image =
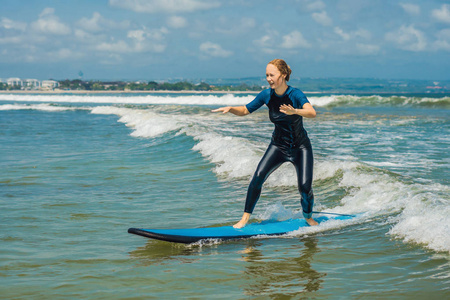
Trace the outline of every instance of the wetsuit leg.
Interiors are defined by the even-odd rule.
[[[288,160],[285,155],[276,145],[270,144],[259,164],[249,185],[247,195],[244,211],[251,214],[260,196],[263,183],[264,183],[270,174],[274,171],[282,164]]]
[[[310,143],[306,143],[308,144],[300,146],[293,154],[292,161],[296,169],[297,174],[298,186],[299,191],[301,196],[301,204],[303,212],[303,216],[308,219],[312,217],[312,211],[314,203],[314,197],[312,188],[313,174],[313,152]]]

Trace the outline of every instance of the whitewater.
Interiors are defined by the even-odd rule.
[[[387,285],[390,290],[400,286],[399,295],[414,295],[418,284],[424,292],[434,290],[439,296],[448,293],[450,261],[449,133],[450,123],[450,97],[427,95],[307,95],[319,114],[316,119],[305,119],[305,127],[312,141],[315,159],[314,173],[315,211],[361,215],[352,222],[330,222],[324,226],[296,231],[282,238],[238,242],[244,249],[233,251],[231,243],[217,243],[182,249],[156,241],[147,241],[125,234],[127,227],[169,228],[213,226],[230,224],[239,218],[243,208],[247,185],[270,140],[273,127],[264,108],[246,117],[210,113],[217,106],[248,104],[255,94],[125,94],[0,94],[1,138],[1,200],[5,213],[1,216],[3,249],[1,269],[13,278],[26,271],[43,280],[57,276],[40,265],[39,258],[46,257],[55,268],[69,265],[69,276],[84,287],[88,298],[94,296],[77,263],[88,259],[86,254],[52,259],[46,256],[64,249],[87,249],[94,268],[107,269],[105,259],[124,271],[118,275],[127,280],[134,279],[129,259],[140,261],[154,272],[139,275],[155,282],[156,296],[185,294],[168,294],[173,285],[164,283],[162,288],[156,289],[156,283],[167,265],[180,268],[185,272],[174,274],[176,280],[188,275],[196,278],[195,285],[211,284],[214,280],[227,280],[228,275],[245,267],[245,251],[261,249],[260,259],[270,264],[279,263],[278,249],[284,249],[289,258],[286,277],[297,274],[295,267],[296,245],[299,241],[310,255],[321,258],[311,268],[322,278],[318,282],[306,276],[304,285],[279,284],[270,292],[304,290],[311,280],[317,283],[317,288],[307,292],[310,297],[325,298],[345,283],[357,295],[364,297],[380,293],[376,287],[365,289],[363,282],[357,283],[360,275],[349,273],[340,277],[343,261],[352,261],[349,252],[354,254],[354,268],[367,272],[375,265],[386,280],[367,275],[367,281]],[[286,163],[269,177],[254,213],[254,220],[301,218],[299,198],[294,167]],[[195,268],[186,264],[184,260],[209,264],[218,270],[210,279],[196,277]],[[37,285],[22,283],[16,286],[49,295],[58,295],[58,289],[63,291],[62,295],[75,295],[72,287],[61,284],[46,294]],[[46,247],[28,250],[27,228],[34,234],[34,244],[44,239]],[[73,235],[78,226],[84,229],[84,234],[76,233],[74,242],[63,234],[49,237],[47,231],[60,230]],[[38,264],[38,271],[29,271],[20,260],[27,252],[29,265]],[[109,238],[108,223],[120,237],[120,241]],[[425,265],[405,266],[404,261],[426,260]],[[236,296],[243,295],[242,287],[238,285],[233,290]],[[213,254],[226,259],[222,262],[211,260]],[[18,225],[17,234],[5,228]],[[413,272],[426,279],[419,284]],[[116,292],[126,294],[120,286],[115,286]],[[96,240],[104,245],[96,252]],[[103,275],[98,274],[96,281],[103,283]],[[206,297],[213,292],[204,290],[201,295]],[[235,262],[231,270],[226,260]],[[334,280],[327,282],[327,271]],[[388,277],[399,279],[389,284]],[[259,295],[255,288],[249,295]],[[408,270],[400,274],[398,268]],[[36,219],[30,222],[30,213]],[[250,277],[245,279],[257,285]],[[217,287],[214,292],[224,291]]]

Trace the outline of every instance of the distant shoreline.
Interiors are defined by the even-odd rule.
[[[124,93],[147,94],[153,93],[156,94],[209,94],[213,93],[222,94],[256,94],[261,91],[205,91],[185,90],[181,91],[165,90],[150,90],[145,91],[143,90],[103,90],[105,91],[97,90],[47,90],[49,91],[41,90],[0,90],[0,94],[99,94],[106,93],[119,94]],[[321,93],[319,92],[311,92],[314,93]]]
[[[233,94],[237,95],[242,94],[252,94],[256,95],[262,91],[208,91],[186,90],[179,91],[167,90],[103,90],[105,91],[97,90],[0,90],[0,94],[53,94],[57,95],[72,94],[175,94],[196,94],[200,95],[207,94],[218,94],[222,95],[229,94]],[[446,97],[450,94],[447,92],[413,91],[412,92],[406,91],[388,91],[384,92],[378,91],[302,91],[307,95],[321,95],[319,94],[327,95],[375,95],[419,95],[442,96]]]

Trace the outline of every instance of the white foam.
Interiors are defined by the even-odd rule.
[[[450,226],[449,222],[450,204],[445,195],[449,195],[449,188],[441,185],[423,185],[418,183],[402,181],[402,178],[355,160],[351,155],[316,157],[315,164],[315,180],[325,180],[331,178],[337,182],[338,187],[345,190],[346,194],[335,207],[323,208],[330,212],[351,214],[364,213],[370,216],[384,216],[392,222],[392,227],[388,234],[402,239],[406,242],[418,243],[437,251],[450,251]],[[0,106],[2,110],[21,109],[32,109],[61,111],[71,109],[92,109],[92,114],[113,114],[118,116],[120,122],[133,129],[132,136],[147,138],[170,132],[192,136],[196,143],[192,150],[198,151],[207,159],[215,165],[214,172],[228,181],[252,175],[268,143],[237,134],[247,125],[235,123],[236,118],[228,115],[218,121],[218,114],[202,113],[192,114],[174,113],[167,107],[165,111],[152,108],[132,108],[105,106],[90,108],[61,107],[45,104],[9,104]],[[270,176],[265,188],[297,185],[295,171],[291,164],[285,164]],[[262,214],[264,218],[287,218],[299,215],[279,205]],[[330,228],[339,224],[329,223]],[[320,198],[315,201],[320,207]],[[317,229],[306,229],[312,232]],[[259,118],[253,115],[249,118]],[[271,130],[264,127],[263,130]]]
[[[224,131],[221,125],[215,121],[214,116],[174,114],[168,114],[158,113],[149,109],[140,109],[124,108],[108,106],[102,106],[91,109],[93,114],[114,114],[120,116],[119,122],[123,123],[134,130],[131,135],[137,137],[154,137],[170,131],[174,131],[192,136],[197,142],[193,149],[195,151],[199,151],[203,156],[216,165],[214,170],[216,174],[230,178],[237,178],[249,176],[253,173],[261,155],[257,144],[253,144],[242,138],[221,134],[217,131]]]
[[[395,223],[389,232],[389,234],[402,238],[406,242],[411,242],[421,244],[433,250],[450,252],[450,202],[446,199],[438,196],[439,194],[448,195],[450,190],[447,186],[436,184],[433,186],[421,186],[413,197],[409,198],[401,214],[394,218]]]
[[[26,101],[31,102],[74,103],[131,104],[165,104],[188,105],[218,105],[222,106],[231,105],[245,105],[254,99],[257,94],[196,94],[187,92],[186,94],[160,94],[150,93],[146,94],[140,93],[106,93],[72,94],[0,94],[0,101]],[[340,95],[318,96],[314,95],[308,97],[311,104],[317,107],[324,107],[332,105],[396,105],[400,106],[405,105],[414,105],[448,103],[450,97],[436,98],[406,97],[402,96],[383,97],[378,95],[366,96]]]
[[[75,107],[71,107],[57,106],[45,103],[41,103],[43,104],[10,104],[0,105],[0,110],[6,111],[9,110],[36,110],[54,112],[61,111],[74,110],[83,109],[85,110],[87,108]]]
[[[88,103],[111,104],[164,104],[187,105],[218,105],[222,106],[231,105],[245,105],[255,98],[255,94],[246,95],[228,94],[173,94],[169,95],[141,94],[106,94],[46,94],[42,95],[24,94],[0,94],[0,101],[16,101],[39,102],[64,103]],[[344,96],[326,96],[318,97],[307,97],[314,106],[326,106],[333,103],[341,101]]]
[[[345,159],[341,160],[336,160],[336,156],[334,160],[330,159],[326,160],[320,160],[316,159],[314,163],[314,180],[324,180],[335,176],[337,172],[341,171],[350,170],[357,168],[360,164],[350,160]]]
[[[328,106],[329,105],[339,101],[339,100],[338,96],[330,95],[332,96],[324,96],[318,97],[316,96],[308,97],[308,99],[313,106],[320,107]]]
[[[212,162],[216,164],[215,172],[220,175],[232,178],[237,178],[249,176],[253,173],[257,163],[256,147],[250,144],[241,138],[228,136],[224,136],[214,133],[205,133],[194,137],[199,141],[192,149],[198,151]]]
[[[415,209],[417,199],[421,197],[427,199],[435,197],[435,193],[423,193],[424,187],[418,184],[406,183],[398,180],[390,174],[369,166],[352,160],[351,156],[343,156],[339,158],[316,159],[315,170],[315,180],[322,180],[335,177],[337,173],[341,174],[338,185],[347,191],[347,195],[342,198],[339,205],[329,208],[324,208],[329,212],[350,214],[365,213],[370,216],[398,215],[398,223],[394,225],[389,234],[403,237],[408,242],[424,243],[432,249],[450,251],[450,245],[448,237],[443,237],[448,231],[448,208],[442,210],[442,203],[437,209],[428,210],[428,204],[422,203],[421,209]],[[223,176],[231,180],[242,177],[249,177],[253,174],[266,146],[244,138],[219,133],[223,128],[214,119],[203,116],[191,116],[191,126],[182,126],[180,131],[192,136],[198,141],[193,150],[199,151],[203,156],[216,165],[214,170],[219,176]],[[264,187],[297,186],[295,170],[290,164],[285,164],[271,175]],[[260,218],[265,219],[285,219],[293,217],[301,217],[298,213],[285,208],[280,204],[269,208]],[[342,222],[330,222],[320,230],[343,226]],[[436,218],[435,222],[426,223],[425,218]],[[418,224],[418,213],[423,219]],[[317,229],[306,229],[313,233]],[[422,232],[413,228],[422,228]]]
[[[285,208],[280,202],[276,203],[268,206],[267,207],[264,212],[258,215],[258,218],[265,220],[276,220],[280,221],[297,218],[301,218],[303,217],[301,212],[296,213],[292,210]]]
[[[351,213],[360,212],[369,212],[373,215],[384,214],[388,214],[398,212],[407,204],[407,199],[411,198],[411,192],[408,186],[398,181],[394,180],[391,176],[384,174],[371,174],[363,169],[361,170],[352,170],[344,172],[343,177],[339,185],[349,191],[349,194],[343,197],[341,201],[342,205],[341,209],[336,209],[336,212],[347,212]]]
[[[405,163],[396,163],[387,161],[377,162],[369,161],[364,162],[369,165],[380,167],[401,167],[405,165]]]
[[[135,137],[154,137],[170,131],[178,130],[186,124],[187,116],[175,115],[164,115],[153,112],[150,110],[125,108],[109,106],[102,106],[100,107],[96,107],[92,109],[91,113],[96,114],[112,114],[120,116],[119,122],[120,122],[135,130],[130,134]]]
[[[341,200],[339,205],[332,207],[321,207],[319,198],[316,202],[315,210],[325,210],[332,213],[359,214],[363,213],[365,216],[353,222],[360,222],[369,217],[386,217],[386,221],[392,223],[392,227],[387,234],[403,239],[404,242],[421,244],[432,250],[450,252],[450,201],[444,196],[449,194],[449,188],[440,184],[426,185],[418,183],[402,182],[388,173],[354,162],[347,163],[336,161],[323,161],[316,165],[316,177],[323,179],[334,177],[339,172],[341,178],[338,182],[339,187],[344,189],[348,192]],[[290,218],[302,218],[300,211],[295,212],[278,203],[267,207],[265,211],[258,217],[262,219],[275,219],[282,220]],[[342,221],[325,222],[320,228],[308,228],[292,233],[293,235],[314,233],[349,225],[354,223],[342,223]]]
[[[181,95],[177,94],[173,95],[162,95],[112,94],[97,95],[99,94],[79,95],[54,94],[46,95],[14,94],[0,94],[0,101],[17,101],[40,102],[65,103],[90,103],[113,104],[165,104],[188,105],[218,105],[222,106],[231,105],[245,105],[254,99],[255,95],[246,95],[246,96],[230,94],[212,95]]]

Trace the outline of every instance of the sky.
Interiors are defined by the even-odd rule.
[[[328,0],[94,0],[0,0],[0,78],[77,79],[82,74],[85,80],[153,80],[264,77],[266,64],[274,58],[284,58],[293,70],[293,77],[330,78],[328,77],[401,79],[450,80],[450,0]]]

